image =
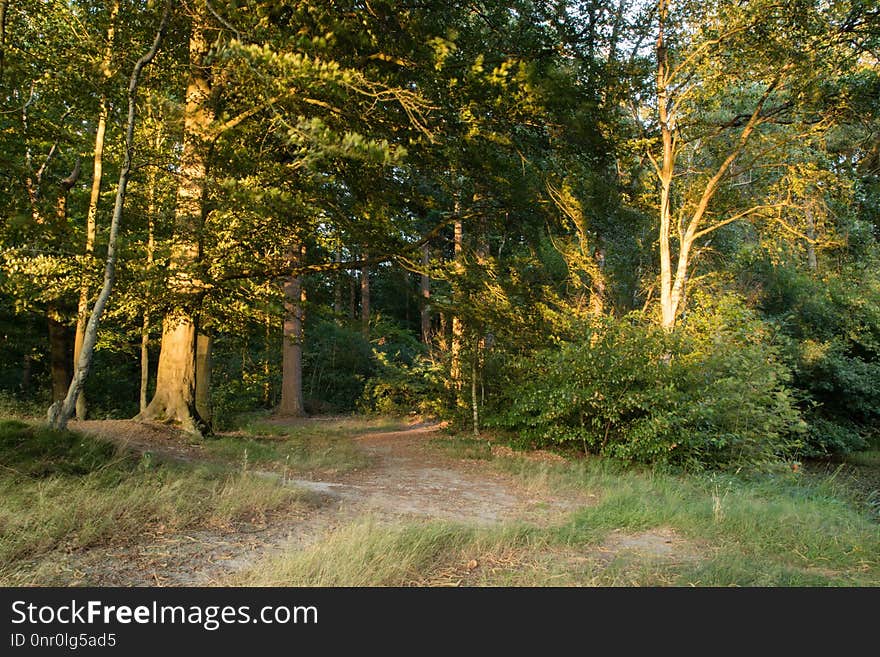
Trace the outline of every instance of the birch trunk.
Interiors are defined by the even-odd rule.
[[[87,322],[81,351],[74,375],[63,401],[53,403],[48,412],[48,420],[55,429],[64,429],[75,410],[75,405],[90,370],[100,320],[110,296],[115,278],[115,269],[117,257],[117,244],[128,181],[131,172],[136,111],[136,97],[141,72],[155,57],[165,33],[169,20],[172,1],[168,0],[150,50],[137,61],[132,72],[128,88],[128,111],[125,135],[125,155],[119,178],[109,236],[103,286]]]
[[[85,253],[86,259],[90,260],[94,253],[96,234],[96,217],[102,182],[104,145],[108,112],[107,96],[102,92],[99,103],[99,111],[93,155],[93,175],[86,221],[86,234]],[[84,275],[80,289],[75,334],[73,364],[77,363],[81,352],[88,313],[89,292],[88,277]],[[106,84],[112,74],[111,66],[116,25],[119,11],[119,4],[118,0],[111,5],[107,35],[107,41],[100,67],[102,83]],[[76,415],[79,420],[85,420],[87,413],[86,395],[81,391],[76,404]]]

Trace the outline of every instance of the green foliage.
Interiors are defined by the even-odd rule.
[[[786,385],[788,376],[771,345],[744,341],[734,325],[717,325],[712,341],[702,343],[683,333],[671,335],[632,316],[622,321],[609,320],[597,323],[583,341],[563,343],[559,349],[544,350],[518,361],[509,373],[502,399],[490,420],[494,424],[518,435],[518,441],[536,446],[563,445],[633,461],[716,467],[764,464],[787,453],[798,444],[794,437],[805,428]]]
[[[426,357],[419,357],[411,364],[394,360],[384,353],[377,351],[375,355],[377,360],[378,368],[376,375],[366,383],[359,405],[361,409],[367,412],[387,415],[402,416],[414,414],[436,416],[445,414],[446,391],[444,385],[446,378],[446,370],[439,362]]]
[[[765,310],[780,327],[786,343],[785,354],[793,370],[793,380],[810,422],[804,453],[813,456],[831,453],[843,453],[864,448],[880,417],[880,281],[872,267],[861,267],[819,279],[785,266],[765,270],[766,287],[762,301]]]
[[[353,410],[364,389],[365,382],[374,372],[373,354],[370,343],[359,329],[352,325],[341,325],[332,320],[318,318],[307,330],[303,352],[303,389],[307,406],[316,411],[344,412]]]

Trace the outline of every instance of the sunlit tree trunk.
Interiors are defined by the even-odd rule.
[[[662,146],[662,160],[659,171],[660,193],[660,225],[659,240],[661,275],[660,283],[661,325],[668,330],[674,326],[677,312],[677,300],[673,295],[672,259],[670,246],[672,221],[671,200],[671,189],[674,167],[674,139],[668,111],[669,103],[668,87],[666,80],[669,70],[668,52],[665,40],[665,28],[668,9],[668,3],[662,0],[658,4],[659,16],[659,31],[656,49],[657,61],[657,76],[656,80],[658,100],[658,106]]]
[[[183,151],[181,156],[176,200],[175,223],[177,241],[172,253],[170,285],[183,299],[180,310],[164,319],[155,393],[151,402],[138,418],[144,420],[176,421],[187,431],[201,434],[207,427],[198,412],[196,402],[196,323],[195,314],[200,302],[199,286],[192,273],[201,256],[196,237],[203,220],[203,203],[207,173],[207,152],[214,116],[210,103],[210,84],[206,62],[210,45],[206,39],[207,8],[203,0],[195,3],[189,45],[189,75],[184,113]]]
[[[90,260],[94,253],[96,233],[96,218],[102,182],[104,144],[108,111],[108,103],[106,94],[102,92],[99,103],[99,111],[93,155],[93,173],[90,197],[86,220],[86,234],[85,253],[86,259]],[[81,283],[76,324],[73,361],[74,365],[78,362],[83,342],[85,326],[88,314],[89,294],[88,276],[84,276]],[[119,11],[119,4],[118,0],[111,4],[107,36],[107,41],[100,67],[102,84],[106,84],[112,74],[111,63],[117,18]],[[87,407],[85,393],[81,391],[76,404],[76,417],[81,420],[86,419]]]
[[[453,315],[451,323],[451,329],[452,333],[451,337],[450,350],[451,361],[450,370],[450,377],[453,384],[456,389],[460,389],[462,384],[461,357],[463,333],[463,325],[459,315]],[[460,204],[456,202],[455,210],[456,218],[454,225],[454,258],[457,266],[460,266],[460,261],[462,256],[463,244],[463,225],[460,216]]]
[[[727,154],[702,187],[699,199],[679,220],[673,221],[672,200],[672,185],[676,174],[675,169],[678,152],[676,117],[672,115],[671,108],[677,106],[673,94],[680,93],[673,78],[676,71],[671,71],[665,32],[669,9],[669,0],[658,0],[659,31],[656,46],[656,88],[658,103],[658,116],[661,133],[662,158],[659,162],[652,157],[660,185],[659,229],[661,325],[669,331],[674,328],[683,303],[693,248],[698,239],[755,211],[760,205],[705,225],[709,207],[732,164],[743,151],[749,139],[764,119],[762,112],[768,100],[780,84],[791,65],[782,65],[771,83],[764,89],[738,136],[727,150]],[[678,241],[678,252],[674,271],[671,245],[674,228]]]

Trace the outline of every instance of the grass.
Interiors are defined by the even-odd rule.
[[[866,452],[828,469],[781,470],[761,475],[687,474],[627,467],[605,458],[538,462],[517,454],[493,456],[486,441],[452,437],[430,443],[444,455],[485,460],[482,467],[503,472],[529,493],[585,502],[551,525],[508,524],[491,527],[370,517],[337,528],[307,549],[269,557],[224,582],[232,585],[321,586],[487,585],[530,586],[558,585],[741,586],[880,586],[880,522],[867,500],[876,497],[877,456]],[[18,421],[0,421],[0,584],[15,583],[64,552],[135,541],[149,531],[179,532],[192,527],[223,527],[304,503],[296,491],[280,486],[277,480],[248,473],[248,469],[345,470],[368,465],[352,437],[371,431],[389,431],[402,427],[398,421],[344,418],[287,424],[253,420],[238,433],[206,441],[210,464],[169,463],[117,450],[106,442]]]
[[[486,460],[491,460],[493,456],[490,442],[484,439],[475,438],[470,436],[453,435],[431,439],[430,444],[443,452],[450,457],[461,459]]]
[[[787,471],[749,476],[722,474],[685,475],[646,469],[628,468],[609,460],[595,459],[561,463],[536,462],[515,456],[494,458],[487,466],[499,468],[516,477],[526,489],[550,491],[565,498],[576,492],[596,494],[600,502],[573,511],[563,523],[550,527],[516,525],[488,528],[433,522],[383,523],[376,519],[344,526],[305,551],[272,557],[234,578],[233,584],[287,586],[443,585],[447,584],[529,586],[559,585],[738,586],[880,586],[880,524],[845,495],[832,478]],[[646,538],[674,536],[674,547],[667,552],[615,547],[614,537]],[[456,441],[436,440],[439,450],[467,456],[477,446],[464,439]]]
[[[147,455],[119,452],[110,443],[69,432],[57,432],[27,422],[0,420],[0,583],[15,582],[22,572],[54,558],[53,554],[98,546],[130,543],[150,529],[172,532],[194,527],[227,527],[238,521],[249,520],[301,504],[301,494],[274,481],[236,470],[214,466],[197,466],[160,462]]]
[[[344,526],[329,533],[322,541],[307,549],[264,560],[253,569],[232,578],[224,584],[256,586],[401,586],[458,583],[453,579],[459,571],[470,572],[469,566],[484,555],[504,550],[510,544],[526,544],[534,533],[526,527],[494,530],[479,529],[465,525],[441,522],[387,524],[373,516]]]
[[[282,469],[300,473],[314,472],[339,473],[360,469],[369,466],[369,458],[354,444],[353,437],[367,433],[392,431],[404,428],[404,424],[397,420],[350,417],[298,423],[282,423],[263,420],[252,420],[244,423],[236,433],[219,435],[205,442],[205,447],[209,455],[227,461],[252,464],[265,468]]]

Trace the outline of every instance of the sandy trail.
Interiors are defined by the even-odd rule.
[[[264,526],[245,529],[192,531],[181,534],[155,536],[126,547],[96,548],[72,554],[58,566],[59,578],[73,584],[106,586],[209,585],[251,565],[264,556],[284,550],[299,550],[320,540],[328,531],[367,515],[384,521],[437,519],[483,525],[519,520],[543,525],[561,519],[568,510],[591,503],[591,499],[562,499],[527,489],[515,479],[493,469],[486,462],[450,458],[428,443],[438,437],[438,424],[417,424],[396,432],[366,433],[353,440],[371,459],[372,467],[330,478],[284,480],[289,484],[312,492],[320,503],[303,512],[273,519]],[[71,429],[98,435],[135,450],[150,450],[178,460],[194,461],[206,458],[198,445],[188,445],[166,427],[123,421],[93,421],[71,423]],[[266,477],[280,477],[277,473],[259,472]]]

